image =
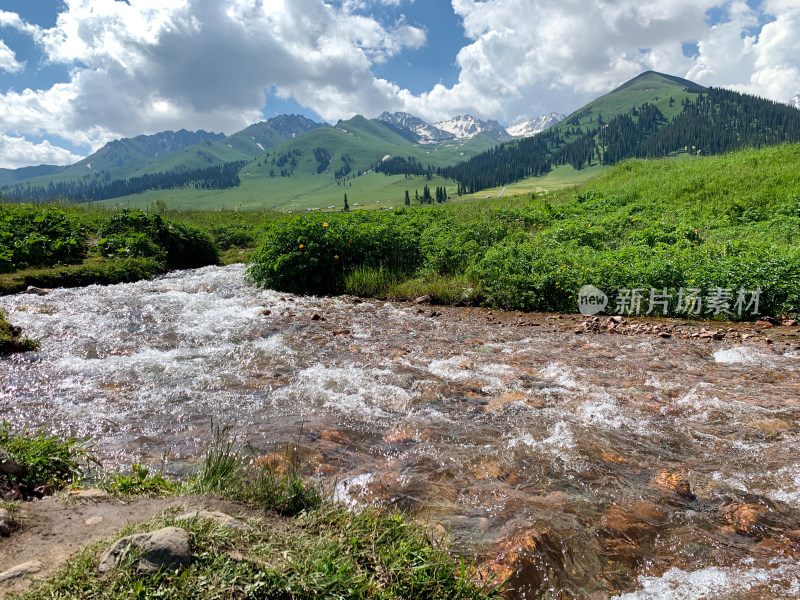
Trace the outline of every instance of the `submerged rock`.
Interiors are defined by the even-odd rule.
[[[696,497],[692,492],[689,482],[683,474],[669,471],[664,471],[657,476],[653,482],[654,486],[666,491],[670,492],[684,499],[694,500]]]
[[[720,510],[727,521],[737,533],[745,535],[758,535],[762,530],[768,526],[766,518],[770,511],[768,507],[761,504],[757,504],[749,503],[745,504],[739,503],[731,503]]]

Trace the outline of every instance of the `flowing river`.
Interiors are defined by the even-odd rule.
[[[0,298],[10,320],[41,342],[41,351],[0,359],[0,418],[93,437],[107,465],[145,462],[178,474],[190,469],[210,437],[212,424],[227,424],[261,456],[296,445],[307,475],[331,482],[342,502],[398,505],[429,521],[432,532],[446,530],[457,551],[473,557],[503,578],[513,573],[509,598],[664,599],[799,598],[800,589],[800,351],[788,345],[620,335],[578,335],[555,316],[521,316],[478,309],[422,307],[342,298],[297,297],[258,289],[245,282],[243,265],[172,273],[153,281]]]

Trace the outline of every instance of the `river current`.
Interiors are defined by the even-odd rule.
[[[800,351],[761,344],[619,335],[577,335],[554,317],[499,316],[484,309],[431,307],[337,298],[296,297],[253,287],[245,281],[243,265],[171,273],[153,281],[0,298],[10,320],[42,343],[40,351],[0,359],[0,419],[93,438],[107,465],[143,462],[176,474],[190,469],[208,441],[213,423],[228,425],[259,457],[296,445],[307,475],[331,483],[342,502],[398,506],[429,522],[432,531],[447,531],[457,552],[472,556],[500,577],[512,575],[510,598],[662,599],[799,598],[800,586]]]

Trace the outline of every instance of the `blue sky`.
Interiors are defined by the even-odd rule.
[[[295,0],[1,0],[0,17],[0,167],[14,168],[39,163],[66,164],[87,155],[112,139],[184,128],[233,133],[253,122],[283,113],[300,113],[320,121],[333,122],[360,114],[373,118],[384,111],[406,111],[433,122],[465,113],[510,124],[551,112],[568,113],[648,69],[787,102],[800,91],[800,1],[791,0]]]

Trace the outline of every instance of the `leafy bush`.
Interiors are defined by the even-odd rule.
[[[256,229],[252,225],[246,224],[228,224],[211,228],[208,232],[211,237],[216,244],[219,250],[227,250],[233,247],[243,248],[253,246],[256,241]]]
[[[260,244],[255,251],[248,273],[249,277],[259,285],[289,292],[326,294],[339,293],[345,288],[345,275],[358,267],[383,268],[393,273],[410,274],[422,263],[419,242],[425,212],[407,212],[401,209],[392,213],[359,211],[347,214],[299,216],[288,220],[274,222],[267,225]]]
[[[422,232],[420,238],[420,250],[422,254],[424,270],[441,275],[452,275],[463,273],[468,266],[481,258],[488,248],[508,235],[509,229],[507,225],[495,222],[455,223],[452,218],[438,218],[430,223]]]
[[[160,215],[125,209],[119,214],[114,216],[100,231],[101,238],[98,242],[98,252],[102,255],[108,257],[153,258],[162,257],[169,267],[178,269],[200,267],[219,262],[218,250],[209,236],[195,227],[179,223],[165,221]]]
[[[81,261],[86,249],[86,229],[71,216],[59,209],[20,204],[16,205],[0,204],[0,272],[9,272],[29,266],[52,266],[59,263],[69,264]]]

